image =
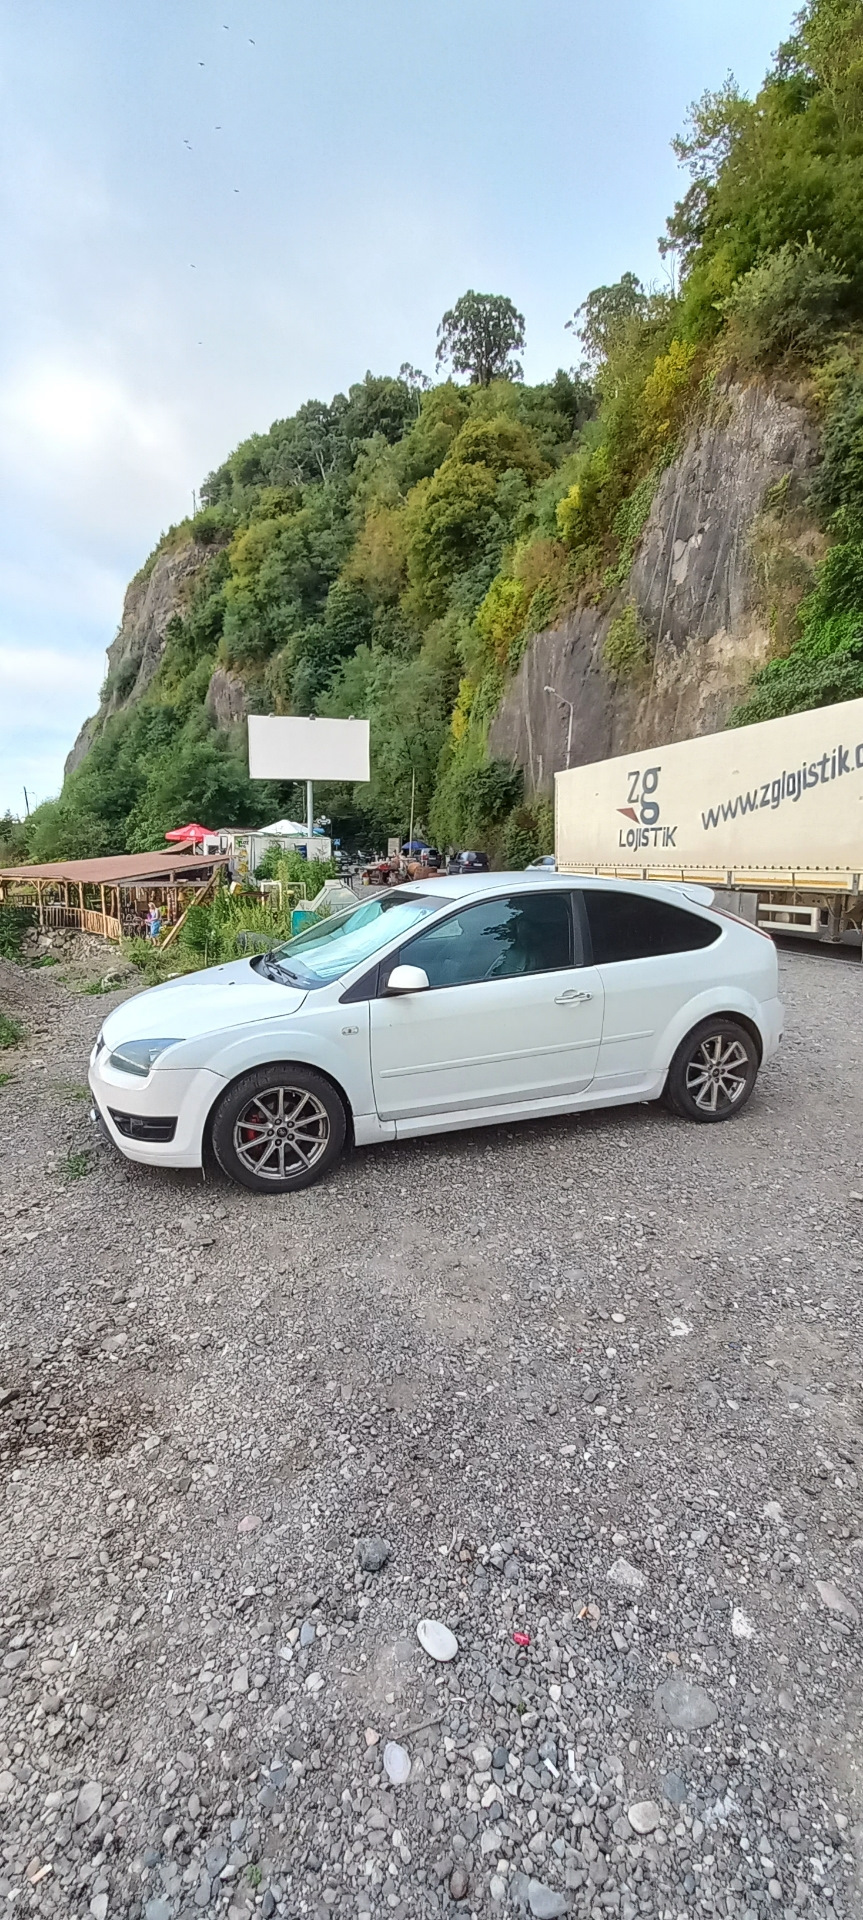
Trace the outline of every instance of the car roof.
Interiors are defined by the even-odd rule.
[[[679,881],[644,881],[634,875],[629,878],[571,873],[567,874],[535,868],[522,871],[484,872],[462,875],[446,875],[435,881],[432,889],[426,880],[399,885],[400,894],[413,893],[444,902],[480,898],[491,892],[514,892],[539,887],[544,891],[589,887],[598,889],[629,890],[661,898],[680,898],[682,893],[692,904],[709,907],[714,896],[710,887]]]

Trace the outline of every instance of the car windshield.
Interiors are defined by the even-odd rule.
[[[339,979],[393,941],[401,939],[443,903],[438,898],[393,891],[317,923],[287,942],[262,955],[251,964],[270,978],[311,990]]]

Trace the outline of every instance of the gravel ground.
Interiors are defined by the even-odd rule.
[[[512,1916],[853,1915],[861,1911],[861,1389],[859,1364],[863,1130],[860,966],[783,955],[789,1035],[745,1114],[730,1126],[700,1130],[647,1107],[358,1153],[322,1188],[269,1201],[191,1176],[134,1169],[92,1140],[83,1085],[89,1041],[114,996],[76,997],[53,976],[0,964],[0,999],[30,1030],[22,1051],[0,1055],[3,1216],[0,1444],[0,1912],[164,1920],[196,1916]],[[451,1664],[432,1659],[416,1638],[425,1617],[445,1623],[459,1643]]]

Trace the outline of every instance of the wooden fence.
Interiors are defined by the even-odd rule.
[[[52,903],[43,906],[43,919],[46,926],[67,927],[91,933],[118,942],[122,939],[122,927],[119,919],[112,915],[98,910],[84,909]]]

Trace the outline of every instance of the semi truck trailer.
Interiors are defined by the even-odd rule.
[[[712,887],[717,903],[766,929],[835,943],[860,937],[863,918],[863,698],[560,771],[555,776],[555,852],[559,871],[698,883]]]

